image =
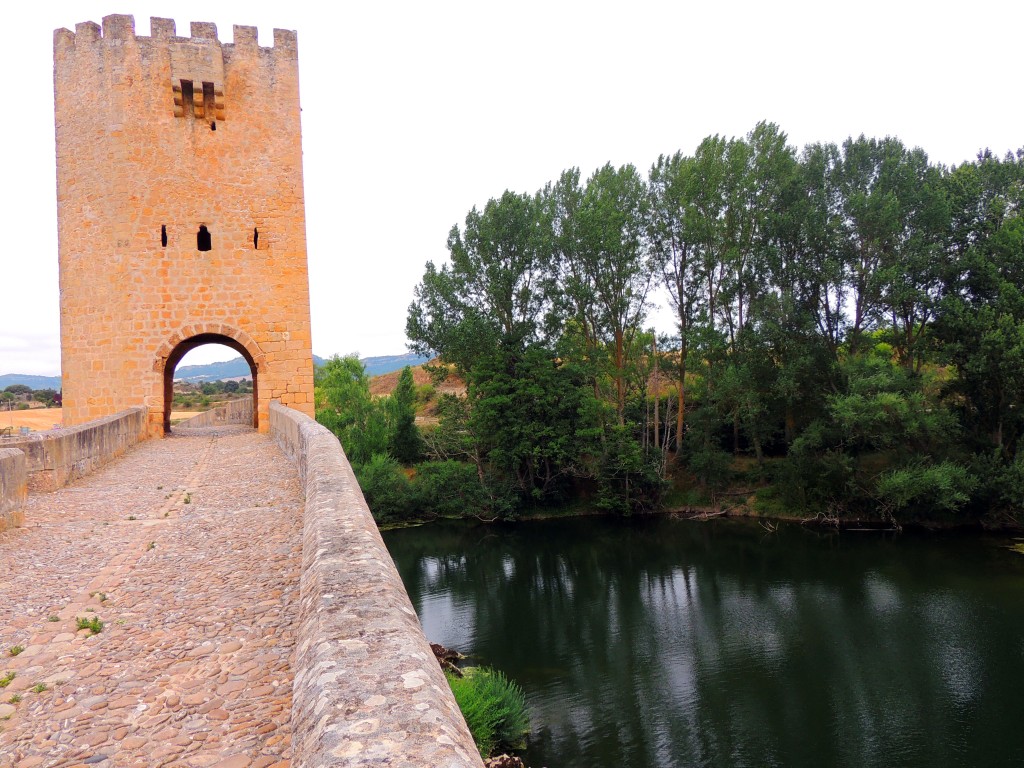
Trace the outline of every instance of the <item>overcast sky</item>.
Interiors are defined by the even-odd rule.
[[[509,189],[531,193],[573,165],[587,175],[605,162],[635,164],[644,174],[660,153],[691,152],[706,135],[742,136],[761,119],[777,122],[797,148],[814,141],[841,141],[850,135],[896,136],[943,164],[960,164],[986,146],[1001,154],[1024,145],[1024,99],[1020,96],[1022,3],[987,0],[954,3],[863,0],[857,3],[777,2],[485,2],[291,3],[185,1],[104,3],[77,1],[5,4],[6,32],[0,52],[6,85],[2,197],[3,252],[0,256],[0,373],[60,373],[51,31],[112,13],[133,13],[137,34],[148,35],[150,16],[174,17],[180,35],[188,35],[189,21],[214,21],[222,42],[231,42],[233,24],[258,25],[261,45],[271,45],[273,27],[298,30],[308,248],[314,353],[375,355],[403,353],[406,311],[427,260],[444,260],[447,232],[468,210]],[[217,358],[198,350],[185,363]]]

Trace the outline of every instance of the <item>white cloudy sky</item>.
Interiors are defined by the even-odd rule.
[[[222,42],[230,42],[233,24],[258,25],[262,44],[271,45],[273,27],[298,30],[314,351],[321,355],[357,351],[364,356],[403,352],[405,313],[426,261],[444,259],[446,232],[472,208],[507,189],[532,192],[572,165],[588,174],[603,163],[633,163],[644,172],[661,152],[692,151],[707,134],[743,135],[761,118],[779,123],[796,146],[815,141],[841,141],[850,134],[895,135],[945,164],[961,163],[986,145],[1001,153],[1024,145],[1020,34],[1024,3],[978,0],[970,3],[863,0],[857,3],[732,1],[622,2],[435,2],[286,3],[167,0],[162,3],[79,1],[5,4],[5,36],[0,51],[6,86],[0,214],[5,246],[0,257],[0,373],[59,373],[59,329],[52,90],[52,30],[113,13],[134,13],[137,33],[148,34],[150,16],[174,17],[181,35],[192,20],[217,22]]]

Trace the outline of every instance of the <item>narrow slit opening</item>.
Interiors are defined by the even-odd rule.
[[[194,115],[194,90],[192,81],[182,79],[181,84],[182,101],[183,111],[185,116],[190,116]]]
[[[254,228],[253,238],[254,250],[258,250],[258,243],[259,237],[258,228]]]
[[[212,117],[215,113],[215,99],[214,84],[211,82],[202,82],[204,114],[208,117]]]
[[[167,247],[168,241],[167,230],[166,225],[161,225],[161,246],[165,248]]]
[[[212,239],[210,233],[205,225],[201,225],[197,234],[197,249],[200,251],[210,251],[212,248]]]

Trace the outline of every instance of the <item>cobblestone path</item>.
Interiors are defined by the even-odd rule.
[[[0,536],[0,685],[0,751],[0,768],[99,766],[262,768],[289,766],[290,746],[291,659],[297,615],[303,497],[295,469],[267,437],[238,427],[217,427],[144,443],[114,463],[62,490],[28,498],[25,527]],[[77,628],[78,621],[96,619],[104,625],[99,633]]]

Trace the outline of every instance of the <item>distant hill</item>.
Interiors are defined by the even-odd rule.
[[[180,366],[175,372],[175,380],[193,382],[214,381],[244,377],[248,378],[251,374],[248,363],[240,356],[231,360],[201,365]],[[399,355],[370,357],[362,359],[368,376],[373,377],[399,370],[407,365],[414,366],[427,362],[429,358],[410,353]],[[35,390],[47,388],[61,390],[61,378],[57,376],[43,376],[27,374],[0,374],[0,391],[13,384],[24,384]],[[313,355],[314,366],[319,366],[326,362],[324,358]]]
[[[248,363],[240,356],[226,361],[197,365],[179,366],[175,371],[175,381],[202,382],[230,379],[242,377],[251,378],[251,373]],[[313,355],[314,365],[320,365],[324,362],[323,358]]]
[[[251,375],[248,365],[241,356],[228,361],[199,365],[181,366],[175,372],[175,381],[203,382],[228,379],[240,377],[247,377]],[[429,359],[412,353],[400,355],[384,356],[363,358],[362,361],[366,369],[367,375],[371,377],[399,370],[407,365],[413,366],[421,364]],[[324,358],[313,355],[314,366],[319,366],[326,362]]]
[[[18,384],[29,386],[32,390],[47,389],[61,390],[61,377],[57,376],[45,376],[26,374],[5,374],[0,376],[0,391],[11,385]]]
[[[372,377],[400,370],[406,366],[414,366],[421,365],[431,359],[412,353],[407,353],[402,355],[371,357],[361,359],[364,365],[367,376]]]

